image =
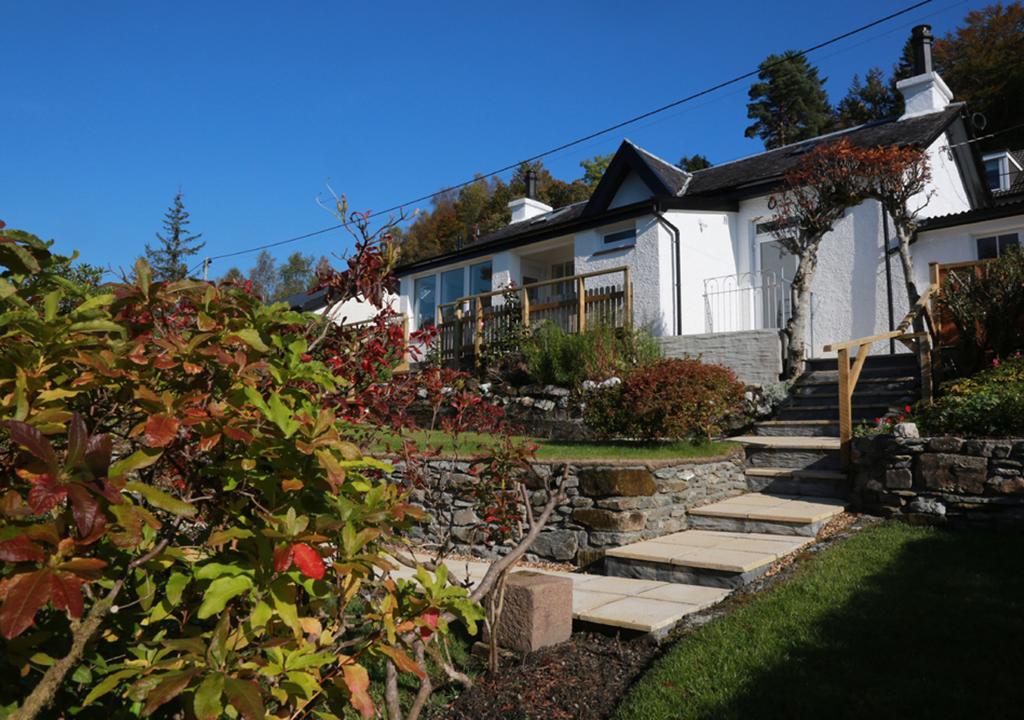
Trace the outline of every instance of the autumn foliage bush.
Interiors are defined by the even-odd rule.
[[[620,384],[594,391],[588,399],[585,414],[586,424],[608,436],[646,440],[679,439],[706,440],[722,432],[728,420],[742,413],[744,388],[732,371],[724,367],[705,363],[693,358],[660,360],[635,368],[626,375]]]
[[[409,532],[425,515],[390,478],[391,464],[362,452],[364,435],[380,425],[399,430],[410,425],[402,410],[411,397],[427,395],[458,406],[445,420],[450,431],[490,418],[487,430],[500,434],[500,414],[473,397],[446,390],[445,379],[391,372],[406,347],[386,309],[367,327],[343,329],[280,305],[266,306],[242,287],[194,281],[155,283],[145,262],[138,263],[132,280],[106,286],[95,296],[77,299],[54,270],[61,261],[44,243],[0,235],[0,634],[2,641],[0,713],[24,720],[46,712],[78,717],[341,717],[354,711],[366,718],[379,712],[367,667],[387,665],[390,689],[396,674],[415,676],[429,696],[426,656],[448,667],[443,636],[456,618],[473,630],[483,615],[476,595],[420,568],[414,581],[393,575]],[[382,299],[395,258],[387,241],[363,234],[345,272],[320,279],[333,297]],[[480,482],[479,502],[518,517],[514,478],[528,452],[510,442],[471,465]],[[431,454],[407,442],[404,455],[412,465]]]

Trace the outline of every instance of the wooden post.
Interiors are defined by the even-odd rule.
[[[453,341],[453,356],[458,366],[461,368],[462,359],[464,352],[464,315],[461,302],[455,307],[455,319],[454,332],[452,333]]]
[[[630,271],[628,267],[623,268],[624,284],[623,288],[624,292],[624,327],[631,328],[633,324],[633,290],[631,280]]]
[[[528,290],[524,288],[522,290],[522,300],[521,304],[522,316],[522,325],[524,328],[528,328],[530,324],[530,302]]]
[[[931,405],[933,400],[932,354],[932,346],[928,336],[925,335],[918,339],[918,355],[921,377],[921,387],[922,399],[927,405]]]
[[[577,332],[581,334],[585,332],[586,326],[586,296],[585,279],[580,277],[577,280],[578,309],[577,310],[578,317]]]
[[[482,298],[478,297],[475,298],[475,316],[474,351],[476,363],[479,364],[480,360],[482,346],[484,323]]]
[[[850,374],[849,349],[844,347],[837,350],[838,374],[839,414],[840,452],[843,468],[848,469],[850,464],[851,456],[850,442],[852,437],[852,393],[850,387]]]

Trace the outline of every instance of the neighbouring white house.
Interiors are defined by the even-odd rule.
[[[783,368],[780,334],[792,307],[790,284],[797,263],[772,234],[773,213],[771,198],[788,170],[816,145],[844,138],[856,146],[912,146],[926,150],[931,169],[931,186],[917,200],[923,222],[912,248],[918,287],[928,285],[930,262],[950,263],[994,256],[1019,243],[1024,229],[1024,176],[1020,153],[978,154],[965,109],[931,66],[931,28],[919,25],[913,35],[916,74],[897,83],[907,108],[902,116],[881,120],[690,173],[624,140],[589,200],[555,210],[529,196],[510,202],[511,224],[448,254],[408,263],[397,268],[400,286],[396,307],[414,329],[440,322],[442,351],[458,357],[510,322],[557,322],[569,331],[597,321],[621,324],[625,317],[663,339],[667,354],[695,353],[733,367],[747,382],[774,382]],[[813,287],[812,314],[804,341],[811,356],[820,356],[824,345],[888,331],[908,310],[900,264],[880,204],[872,200],[850,209],[822,243]]]

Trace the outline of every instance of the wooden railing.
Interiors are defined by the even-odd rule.
[[[853,397],[860,375],[873,344],[893,339],[901,342],[917,355],[921,376],[921,391],[923,401],[930,403],[933,396],[933,350],[936,346],[936,325],[931,305],[939,290],[939,266],[933,263],[930,267],[930,285],[893,331],[827,345],[823,348],[825,352],[837,351],[838,369],[839,429],[843,467],[849,467],[851,455]],[[855,348],[856,354],[851,365],[850,354]]]
[[[633,293],[629,267],[620,267],[527,284],[465,297],[437,306],[435,319],[439,334],[437,341],[442,361],[460,363],[467,357],[479,358],[484,347],[516,327],[529,327],[549,321],[569,333],[582,333],[589,326],[600,324],[622,327],[632,324]]]

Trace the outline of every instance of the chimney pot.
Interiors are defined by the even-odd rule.
[[[911,42],[913,50],[914,67],[913,72],[915,76],[932,72],[932,49],[933,37],[931,26],[926,24],[913,27]]]
[[[526,196],[527,198],[536,200],[538,192],[537,189],[537,171],[533,168],[528,168],[526,175]]]

